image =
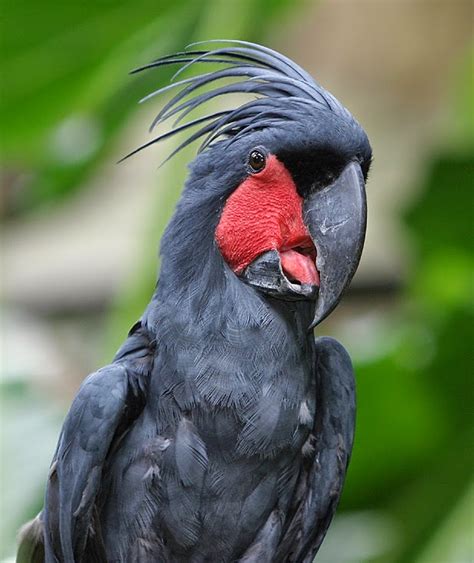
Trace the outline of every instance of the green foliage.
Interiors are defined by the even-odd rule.
[[[30,386],[19,382],[5,382],[0,383],[0,412],[2,416],[2,423],[0,427],[0,441],[2,450],[0,460],[0,474],[1,478],[0,495],[0,504],[2,516],[0,520],[0,558],[11,553],[16,534],[20,526],[39,512],[42,504],[44,482],[57,440],[58,432],[63,415],[49,398],[32,390]]]
[[[69,2],[16,2],[3,0],[1,37],[2,95],[0,99],[0,118],[3,130],[2,149],[7,171],[18,180],[19,187],[8,209],[11,214],[54,202],[78,188],[112,147],[111,141],[126,123],[143,94],[169,81],[171,69],[127,78],[126,72],[163,54],[180,50],[190,42],[203,39],[229,37],[252,38],[261,37],[264,29],[288,2],[284,0],[229,0],[162,0]],[[267,16],[263,19],[252,17],[261,8]]]
[[[474,321],[473,314],[473,255],[472,184],[474,157],[472,150],[472,131],[465,127],[453,147],[432,156],[418,200],[405,212],[404,220],[413,243],[415,256],[400,307],[395,314],[387,315],[385,332],[379,338],[385,341],[385,354],[356,364],[358,387],[358,414],[357,435],[342,508],[365,510],[373,508],[391,516],[398,539],[392,549],[376,560],[382,562],[468,561],[473,542],[470,537],[468,499],[472,499],[472,489],[474,421],[472,414],[472,399],[474,395],[472,350]],[[470,69],[461,85],[457,121],[470,124],[474,99]]]
[[[417,254],[413,275],[406,291],[405,306],[397,318],[391,319],[395,326],[395,344],[384,357],[357,365],[359,405],[358,432],[345,497],[346,506],[353,508],[377,507],[390,512],[398,523],[401,538],[390,560],[403,562],[416,560],[418,556],[425,562],[430,544],[437,545],[437,530],[445,530],[445,524],[462,501],[473,470],[472,442],[474,435],[471,398],[474,390],[472,380],[473,367],[472,356],[473,329],[472,290],[473,257],[472,246],[472,184],[470,171],[474,168],[474,157],[463,154],[445,154],[434,158],[420,198],[406,214],[406,222],[412,234]],[[386,553],[381,561],[388,562]]]

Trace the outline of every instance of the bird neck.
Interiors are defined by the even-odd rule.
[[[315,309],[309,302],[289,302],[272,298],[247,285],[232,272],[223,259],[214,241],[215,226],[209,213],[196,208],[193,218],[201,227],[199,234],[184,228],[185,221],[177,213],[163,238],[161,275],[154,296],[142,320],[156,345],[149,397],[149,407],[152,413],[159,413],[159,420],[174,421],[181,411],[192,412],[199,406],[205,410],[208,406],[231,407],[238,420],[244,420],[246,409],[254,408],[267,391],[272,394],[268,399],[278,404],[285,401],[297,406],[303,401],[311,384],[314,364],[314,338],[308,330]],[[287,445],[285,435],[281,447]],[[272,443],[270,449],[278,447]]]
[[[298,348],[313,338],[308,331],[314,312],[314,305],[305,301],[285,301],[268,296],[243,282],[226,264],[213,240],[205,253],[193,252],[185,246],[180,247],[180,253],[163,258],[161,276],[152,300],[145,314],[146,325],[158,342],[175,342],[180,339],[194,346],[211,343],[218,347],[231,345],[236,352],[241,348],[244,353],[257,336],[262,348],[274,349],[280,346],[293,354],[295,342]]]
[[[236,347],[241,336],[243,348],[249,344],[244,339],[257,333],[265,335],[265,340],[272,345],[278,345],[279,340],[286,340],[296,337],[299,341],[307,339],[314,309],[313,304],[306,302],[286,302],[269,297],[243,282],[230,268],[224,260],[216,242],[215,235],[225,197],[218,187],[219,181],[199,159],[193,166],[182,196],[174,214],[162,238],[160,278],[152,300],[145,315],[145,322],[157,340],[183,338],[200,343],[205,339],[215,342],[220,339],[225,343],[234,342]],[[233,186],[235,179],[225,178],[224,185]]]

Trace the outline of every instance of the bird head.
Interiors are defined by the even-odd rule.
[[[165,105],[154,120],[152,127],[172,117],[177,118],[172,129],[144,144],[130,154],[184,130],[197,129],[173,152],[171,156],[195,140],[204,138],[192,168],[193,182],[188,182],[178,209],[187,214],[191,213],[191,203],[208,202],[206,221],[212,232],[212,244],[217,248],[224,265],[242,282],[265,294],[284,300],[306,300],[314,303],[314,327],[334,309],[356,271],[363,247],[366,224],[365,184],[371,160],[371,148],[365,132],[352,116],[333,96],[314,81],[309,74],[289,59],[274,51],[256,44],[233,41],[211,50],[190,50],[156,60],[136,71],[173,64],[183,63],[179,72],[202,63],[213,63],[219,65],[217,70],[182,79],[149,95],[146,99],[175,87],[180,91]],[[233,93],[251,94],[253,99],[235,108],[219,110],[184,123],[183,119],[196,108],[220,96]],[[222,80],[232,82],[217,85]]]

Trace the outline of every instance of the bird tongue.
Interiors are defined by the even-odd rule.
[[[302,284],[316,285],[319,286],[320,282],[319,274],[317,270],[314,262],[311,256],[303,254],[292,249],[280,251],[280,258],[282,267],[284,272],[290,280],[296,281]]]

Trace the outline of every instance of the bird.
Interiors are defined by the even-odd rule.
[[[146,96],[146,100],[175,91],[153,120],[151,130],[173,118],[173,125],[132,151],[128,156],[176,135],[187,134],[170,156],[200,140],[179,201],[161,240],[161,270],[151,301],[110,364],[89,375],[80,386],[64,422],[49,471],[42,512],[20,532],[17,562],[126,562],[238,562],[242,563],[311,562],[318,552],[338,505],[353,445],[356,403],[353,366],[345,348],[333,338],[314,335],[314,329],[335,309],[358,267],[364,243],[367,216],[366,184],[373,153],[366,132],[346,108],[291,59],[268,47],[240,40],[215,40],[192,44],[180,52],[155,59],[132,72],[156,72],[173,64],[179,68],[171,83]],[[224,105],[227,94],[239,94],[238,103]]]

